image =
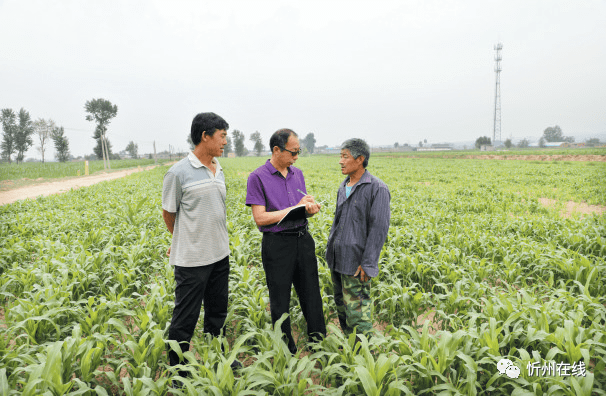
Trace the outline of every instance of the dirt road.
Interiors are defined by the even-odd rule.
[[[160,165],[154,165],[145,167],[123,170],[110,173],[104,173],[76,178],[45,183],[22,187],[7,191],[0,192],[0,205],[3,205],[15,202],[15,201],[30,198],[35,198],[39,196],[46,196],[65,192],[70,190],[92,185],[100,182],[119,178],[141,171],[146,171],[154,168]]]

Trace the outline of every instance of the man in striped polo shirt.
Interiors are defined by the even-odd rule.
[[[226,220],[226,193],[225,176],[219,163],[215,157],[221,157],[229,126],[224,119],[213,113],[199,113],[193,120],[191,128],[191,139],[196,148],[187,156],[172,166],[164,177],[162,199],[163,217],[168,229],[172,235],[172,245],[168,250],[169,262],[173,267],[176,284],[175,295],[175,305],[169,331],[169,340],[175,340],[180,344],[182,352],[187,352],[199,317],[202,303],[204,300],[204,332],[218,337],[223,329],[228,307],[229,243]],[[182,363],[177,353],[171,349],[168,354],[171,366]],[[240,366],[239,362],[233,361],[232,368]],[[184,378],[188,373],[182,370],[179,374]]]

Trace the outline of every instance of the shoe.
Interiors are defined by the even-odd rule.
[[[171,389],[179,390],[184,388],[184,386],[183,382],[176,380],[172,380],[171,383]]]
[[[235,360],[231,363],[230,367],[231,367],[233,371],[235,371],[239,370],[243,368],[243,366],[241,362],[237,360]]]

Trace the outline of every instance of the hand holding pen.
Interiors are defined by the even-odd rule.
[[[313,196],[305,194],[304,192],[299,189],[296,190],[305,196],[300,200],[299,205],[305,204],[306,210],[306,211],[309,215],[313,215],[316,213],[318,213],[321,208],[321,204],[324,203],[316,203],[313,197]]]

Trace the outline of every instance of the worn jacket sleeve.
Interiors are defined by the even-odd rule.
[[[370,212],[368,229],[367,230],[367,237],[361,264],[362,268],[369,276],[374,277],[378,275],[378,262],[381,251],[387,236],[390,222],[390,194],[386,185],[378,186],[378,190],[372,202]]]

